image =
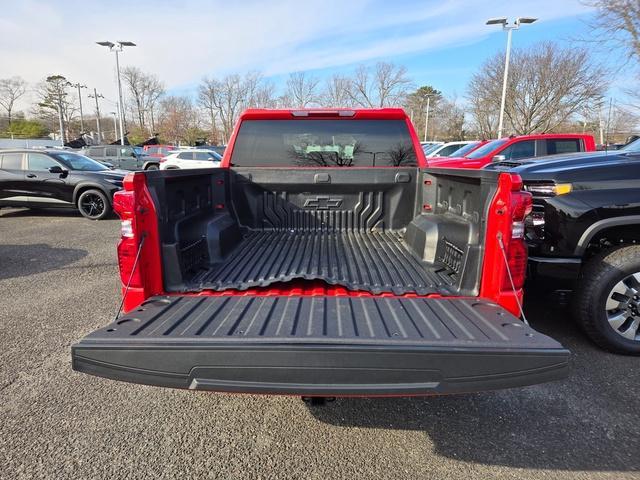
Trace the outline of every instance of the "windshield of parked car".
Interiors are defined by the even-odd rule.
[[[403,120],[311,119],[307,120],[243,120],[238,133],[231,160],[232,166],[252,166],[343,167],[374,166],[416,166],[416,156],[407,125]]]
[[[424,154],[427,155],[433,152],[442,146],[442,144],[431,144],[427,145],[424,145],[422,146]]]
[[[481,158],[489,154],[498,148],[502,146],[509,141],[506,139],[496,139],[498,140],[493,140],[473,151],[466,156],[466,158],[475,159]]]
[[[86,171],[100,171],[109,170],[109,168],[102,164],[85,156],[74,153],[66,152],[61,152],[50,155],[65,165],[69,170]]]
[[[451,157],[460,157],[464,156],[475,148],[477,147],[480,142],[474,142],[464,145],[447,156]]]
[[[638,139],[625,146],[620,149],[621,152],[630,153],[640,153],[640,139]]]

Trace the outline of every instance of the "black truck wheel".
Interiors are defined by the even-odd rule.
[[[79,195],[77,203],[78,209],[83,216],[92,220],[100,220],[108,216],[111,211],[111,205],[106,195],[102,191],[95,189],[90,189],[83,192]]]
[[[601,347],[616,353],[640,355],[640,245],[631,245],[609,250],[598,255],[588,261],[581,273],[578,290],[574,300],[574,314],[588,336]]]

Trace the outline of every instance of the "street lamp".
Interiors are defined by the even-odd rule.
[[[89,94],[88,97],[91,98],[95,99],[96,116],[96,120],[98,137],[99,142],[102,143],[102,136],[100,122],[100,113],[98,99],[100,98],[104,98],[103,94],[98,94],[96,88],[93,89],[94,93],[93,95]]]
[[[120,121],[120,135],[121,145],[124,145],[124,119],[123,98],[120,75],[119,60],[118,52],[122,52],[125,46],[129,47],[136,46],[135,43],[127,41],[118,41],[114,43],[109,41],[103,41],[99,42],[95,42],[99,45],[109,48],[109,50],[115,53],[117,74],[118,96],[120,107],[119,111]]]
[[[87,88],[87,86],[79,83],[75,83],[67,82],[67,85],[72,87],[77,88],[78,92],[79,106],[80,110],[81,136],[84,132],[84,125],[83,112],[81,94],[81,89],[83,88]]]
[[[430,98],[436,94],[426,94],[427,100],[426,110],[425,119],[425,123],[424,140],[422,141],[426,142],[427,140],[428,127],[428,123],[430,107]]]
[[[506,17],[499,17],[487,20],[485,25],[501,25],[503,30],[507,32],[507,42],[503,81],[502,94],[497,138],[502,138],[504,114],[506,99],[506,93],[508,76],[508,72],[510,57],[510,53],[512,41],[512,31],[519,29],[521,24],[530,24],[535,22],[538,18],[526,17],[519,17],[510,25]]]

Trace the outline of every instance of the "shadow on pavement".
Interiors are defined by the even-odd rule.
[[[10,244],[0,244],[0,280],[4,279],[24,276],[58,269],[77,261],[87,256],[88,252],[86,250],[67,248],[55,248],[45,244],[16,245]]]
[[[609,354],[592,345],[570,319],[568,310],[550,307],[547,300],[532,298],[527,307],[527,314],[533,327],[559,340],[572,351],[571,373],[567,380],[525,388],[465,395],[387,399],[339,399],[322,407],[309,407],[310,411],[318,420],[338,426],[423,431],[434,446],[435,453],[461,461],[525,468],[569,470],[609,470],[640,471],[640,457],[637,450],[640,427],[637,417],[640,394],[640,371],[637,358]]]
[[[40,208],[2,208],[0,211],[0,218],[4,217],[7,218],[32,217],[74,217],[83,218],[77,210],[69,208],[46,208],[48,209]]]

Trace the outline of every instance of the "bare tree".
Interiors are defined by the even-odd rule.
[[[406,68],[403,66],[397,66],[392,63],[382,62],[378,62],[372,72],[372,70],[363,65],[359,66],[354,73],[354,75],[350,82],[350,86],[349,95],[354,104],[367,108],[394,106],[399,106],[403,104],[411,83],[406,74]]]
[[[217,136],[216,119],[218,115],[218,109],[216,101],[218,83],[215,79],[211,79],[204,77],[198,88],[197,100],[198,104],[206,113],[208,118],[212,136]]]
[[[317,78],[308,76],[303,72],[290,73],[286,83],[286,91],[285,96],[291,100],[292,104],[291,106],[297,108],[304,108],[314,104],[317,104],[319,100],[319,96],[317,92],[317,88],[319,81]]]
[[[47,121],[47,125],[52,131],[56,131],[59,117],[61,116],[62,123],[65,139],[71,139],[71,122],[76,112],[76,107],[74,99],[75,95],[69,95],[69,83],[65,77],[61,75],[52,75],[47,78],[37,86],[36,91],[38,102],[35,107],[35,114],[40,118]]]
[[[586,49],[574,48],[563,48],[553,43],[542,43],[525,50],[518,50],[513,52],[506,97],[505,115],[508,129],[517,134],[528,134],[534,132],[549,132],[583,110],[587,106],[601,99],[608,86],[603,79],[607,78],[602,68],[594,63]],[[502,53],[498,53],[487,61],[472,78],[468,90],[468,95],[475,121],[481,132],[494,136],[493,126],[500,107],[501,89],[504,65]]]
[[[583,3],[597,8],[597,14],[593,18],[592,24],[597,34],[597,40],[611,46],[622,47],[627,53],[630,59],[640,62],[640,2],[637,0],[588,0]]]
[[[328,107],[349,107],[353,106],[352,98],[349,93],[351,88],[351,82],[349,78],[338,74],[335,74],[326,80],[325,87],[322,97],[322,105]]]
[[[153,135],[154,123],[154,119],[153,110],[160,97],[164,92],[164,87],[161,81],[154,75],[144,73],[141,69],[133,66],[128,66],[122,70],[122,78],[131,95],[133,105],[133,109],[137,118],[137,122],[141,130],[145,131],[148,117],[150,119],[151,127],[151,132]]]
[[[18,76],[10,78],[0,79],[0,106],[7,111],[8,125],[11,126],[12,114],[14,108],[15,102],[25,94],[27,84],[25,80]]]
[[[229,75],[220,80],[211,78],[204,78],[199,87],[198,94],[198,103],[207,113],[210,122],[214,125],[219,117],[222,129],[223,141],[228,141],[237,118],[244,109],[254,107],[272,107],[274,102],[273,96],[274,88],[272,84],[264,83],[260,72],[250,72],[242,76],[237,74]]]
[[[173,143],[184,142],[192,143],[193,137],[192,132],[199,128],[198,116],[189,97],[180,96],[167,96],[160,101],[160,107],[159,126],[163,137],[170,139]]]

